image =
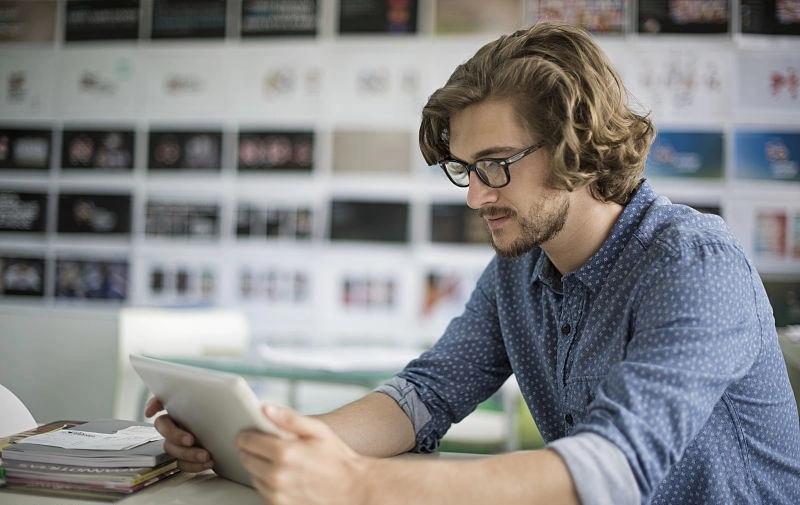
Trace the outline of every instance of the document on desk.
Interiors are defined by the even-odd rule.
[[[105,450],[124,450],[131,449],[152,441],[163,440],[162,436],[151,426],[131,426],[113,433],[102,433],[68,429],[64,429],[52,432],[40,434],[25,438],[20,442],[70,449]]]
[[[278,365],[299,367],[309,369],[338,372],[357,371],[399,371],[411,360],[420,354],[421,350],[413,348],[397,347],[361,346],[309,347],[275,347],[264,344],[258,347],[259,355],[270,363]]]

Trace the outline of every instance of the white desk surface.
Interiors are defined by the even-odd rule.
[[[110,503],[125,505],[215,505],[223,503],[234,503],[238,505],[264,505],[255,489],[218,477],[209,471],[198,474],[178,474],[119,501]],[[102,505],[103,501],[56,497],[27,493],[16,493],[0,488],[0,505]],[[398,456],[405,458],[423,457],[421,458],[439,457],[448,459],[469,458],[478,456],[452,453],[438,453],[430,455],[417,455],[413,454]]]

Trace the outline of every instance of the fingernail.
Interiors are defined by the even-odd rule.
[[[192,437],[188,435],[184,435],[182,438],[182,444],[185,446],[191,446],[192,444]]]
[[[195,457],[197,462],[207,462],[209,458],[208,459],[208,455],[204,452],[198,452]]]

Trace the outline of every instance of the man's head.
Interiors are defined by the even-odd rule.
[[[647,153],[655,132],[649,119],[635,112],[629,107],[625,87],[603,52],[585,31],[565,24],[539,23],[531,28],[501,37],[481,48],[471,59],[457,67],[445,85],[432,95],[423,110],[419,141],[422,153],[428,163],[433,164],[450,157],[450,116],[469,106],[489,100],[510,100],[514,105],[519,125],[542,144],[553,157],[548,184],[554,188],[570,190],[585,185],[596,199],[625,204],[638,185]]]

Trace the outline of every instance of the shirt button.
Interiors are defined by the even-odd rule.
[[[567,323],[562,326],[561,329],[562,334],[565,335],[569,334],[571,330],[571,328],[570,324]]]
[[[565,421],[568,425],[572,425],[574,420],[573,419],[572,415],[569,413],[568,412],[565,416]]]

